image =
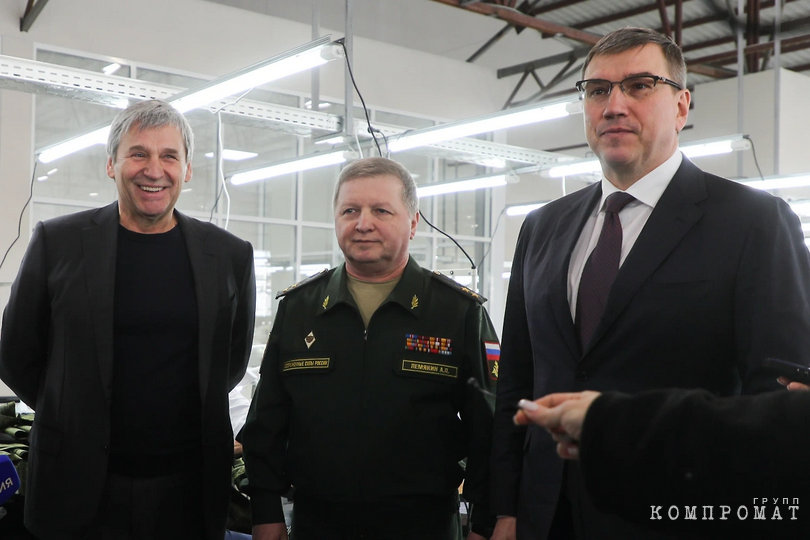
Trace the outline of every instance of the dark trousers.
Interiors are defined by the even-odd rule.
[[[578,461],[565,461],[562,487],[558,504],[547,540],[625,540],[629,539],[650,540],[671,540],[675,537],[651,530],[626,521],[614,515],[601,512],[594,507],[587,494]]]
[[[108,474],[96,523],[88,537],[94,540],[146,540],[170,538],[204,539],[204,521],[201,474],[195,470],[161,477],[142,478]]]
[[[461,527],[457,496],[439,497],[423,497],[411,499],[395,500],[372,504],[356,503],[339,503],[302,498],[297,494],[294,502],[291,540],[461,540]]]

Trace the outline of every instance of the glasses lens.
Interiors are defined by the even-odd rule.
[[[597,79],[585,80],[581,85],[581,90],[585,99],[595,100],[606,99],[610,92],[611,86],[609,81]]]
[[[631,77],[623,80],[622,85],[625,92],[628,96],[635,98],[643,98],[649,95],[655,86],[656,80],[654,77],[648,76],[638,76],[636,77]]]

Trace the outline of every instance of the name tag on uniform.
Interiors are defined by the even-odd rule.
[[[402,362],[402,370],[404,371],[429,374],[448,377],[451,378],[458,378],[458,367],[441,364],[424,362],[404,359]]]
[[[328,369],[330,366],[330,358],[309,358],[305,359],[296,359],[285,361],[282,370],[284,372],[300,370],[307,370]]]

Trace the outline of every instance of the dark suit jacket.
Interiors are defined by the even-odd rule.
[[[102,493],[109,453],[111,384],[113,361],[113,297],[119,216],[117,202],[100,209],[85,211],[37,224],[5,310],[0,341],[0,376],[13,391],[37,412],[31,435],[25,513],[26,526],[37,536],[50,537],[83,530],[94,520]],[[194,277],[199,313],[199,378],[202,407],[203,472],[206,530],[219,540],[224,536],[234,442],[228,412],[228,393],[243,376],[251,350],[255,308],[252,246],[217,227],[175,212],[185,240]]]
[[[571,253],[587,218],[600,199],[602,186],[595,184],[553,202],[527,216],[519,236],[507,298],[493,447],[493,504],[496,515],[518,516],[518,538],[545,539],[560,493],[564,462],[556,455],[554,442],[541,427],[517,428],[510,422],[518,400],[559,392],[588,390],[632,392],[665,387],[702,388],[720,396],[776,390],[775,378],[761,370],[760,363],[768,355],[800,363],[810,352],[810,260],[798,219],[783,200],[706,173],[684,158],[618,273],[600,323],[587,350],[580,350],[567,299],[567,277]],[[616,536],[629,537],[619,529]]]
[[[806,502],[810,494],[810,462],[802,450],[810,444],[810,393],[781,391],[755,396],[720,399],[704,391],[656,390],[633,396],[611,393],[599,397],[588,410],[582,435],[580,459],[586,488],[596,506],[649,527],[707,538],[810,538],[810,522]],[[694,507],[695,519],[687,519],[687,507]],[[713,516],[713,520],[703,519],[704,513]]]

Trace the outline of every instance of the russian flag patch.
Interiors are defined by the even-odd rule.
[[[484,343],[488,368],[489,375],[492,380],[498,380],[498,375],[500,355],[500,347],[499,343],[485,341]]]

